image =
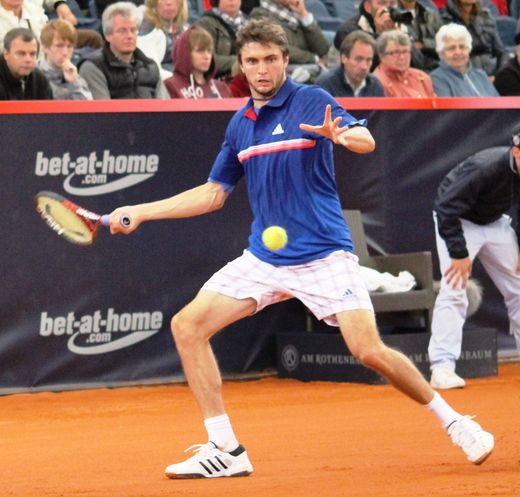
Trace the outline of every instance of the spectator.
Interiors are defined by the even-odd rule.
[[[237,61],[235,41],[238,30],[245,25],[247,19],[244,13],[240,10],[241,6],[241,0],[211,0],[212,8],[204,12],[196,23],[209,32],[213,39],[216,65],[216,76],[222,79],[228,80],[232,78],[232,70]]]
[[[0,0],[0,49],[3,48],[4,38],[8,32],[14,28],[21,27],[26,28],[33,32],[37,41],[39,40],[41,31],[48,20],[41,4],[36,1],[30,0]]]
[[[499,96],[497,91],[483,70],[471,67],[469,59],[472,43],[471,35],[465,26],[459,24],[451,23],[441,27],[436,36],[436,49],[441,60],[440,66],[430,74],[436,95],[440,97],[489,96]]]
[[[188,5],[186,0],[146,0],[144,8],[144,18],[141,25],[137,43],[139,48],[150,58],[154,60],[160,68],[163,79],[171,76],[173,70],[172,53],[176,40],[188,27]]]
[[[305,0],[260,0],[260,6],[253,9],[251,13],[251,18],[267,18],[282,26],[287,36],[289,43],[289,65],[313,65],[306,70],[313,71],[308,75],[312,80],[321,72],[320,65],[326,62],[325,58],[329,49],[329,45],[320,27],[312,14],[306,10]]]
[[[350,33],[343,41],[340,48],[341,65],[337,68],[320,76],[316,82],[331,94],[336,97],[373,97],[384,96],[384,90],[381,84],[377,78],[369,73],[373,61],[375,50],[375,41],[371,35],[361,30],[357,30]]]
[[[51,86],[45,76],[36,66],[38,51],[38,42],[34,33],[26,28],[14,28],[5,35],[3,51],[0,57],[0,100],[49,100],[53,99]]]
[[[497,70],[508,62],[510,55],[504,47],[498,33],[495,21],[487,9],[482,8],[480,0],[447,0],[445,6],[441,11],[441,16],[444,25],[452,22],[464,25],[470,33],[472,38],[472,50],[470,54],[470,60],[473,67],[483,69],[490,78],[492,80]]]
[[[435,97],[431,79],[429,75],[423,71],[410,67],[411,57],[411,41],[407,34],[397,30],[386,31],[378,37],[376,44],[378,54],[380,59],[380,63],[373,74],[379,79],[383,86],[385,91],[385,96],[392,97],[412,97],[416,98]]]
[[[411,30],[403,23],[396,23],[392,18],[390,14],[390,9],[394,4],[394,0],[363,0],[359,6],[359,13],[345,21],[337,30],[334,40],[334,47],[339,50],[343,40],[350,32],[360,29],[370,34],[376,39],[384,32],[397,29],[409,35]],[[423,68],[425,63],[423,55],[421,51],[412,45],[412,54],[411,63],[412,67]],[[376,52],[371,70],[376,68],[379,63],[379,58]]]
[[[507,64],[498,70],[494,83],[494,84],[500,95],[505,96],[520,96],[520,31],[515,36],[514,40],[515,46],[515,56],[509,60]]]
[[[137,35],[141,18],[137,7],[129,2],[117,2],[107,7],[103,13],[102,24],[106,42],[104,47],[91,54],[80,66],[80,74],[86,81],[95,99],[152,98],[168,98],[168,94],[160,76],[159,69],[156,63],[137,48]]]
[[[171,98],[199,99],[204,98],[226,98],[232,96],[231,92],[226,84],[213,78],[215,71],[215,62],[213,54],[213,40],[210,34],[199,26],[193,26],[180,36],[175,46],[173,56],[175,67],[173,76],[164,81]]]
[[[75,45],[77,41],[77,32],[70,22],[60,19],[56,19],[49,22],[43,29],[41,33],[41,42],[44,58],[39,61],[38,65],[49,81],[52,89],[54,99],[65,100],[92,100],[92,95],[85,80],[79,76],[76,66],[71,61]]]
[[[422,53],[424,58],[423,63],[423,69],[429,72],[437,67],[439,59],[435,49],[435,34],[441,28],[442,22],[438,10],[427,7],[415,0],[399,0],[398,5],[404,12],[410,12],[412,16],[412,20],[408,27],[409,33],[413,41],[413,46]]]

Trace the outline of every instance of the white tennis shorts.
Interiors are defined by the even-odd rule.
[[[357,256],[345,251],[337,251],[324,258],[299,265],[276,266],[262,261],[246,250],[241,256],[229,263],[216,273],[203,285],[202,289],[215,292],[238,299],[253,298],[257,303],[256,313],[269,305],[296,297],[318,318],[333,326],[339,326],[335,314],[344,311],[362,309],[374,310],[372,305],[367,288],[361,276]]]

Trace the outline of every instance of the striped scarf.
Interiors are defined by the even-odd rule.
[[[223,12],[218,8],[215,7],[211,9],[213,13],[220,17],[224,22],[232,28],[235,33],[242,27],[246,24],[246,20],[245,16],[241,10],[235,17],[231,17],[230,15]]]
[[[287,8],[278,4],[271,0],[260,0],[260,6],[262,7],[279,19],[288,23],[291,30],[296,30],[300,27],[300,20],[298,16]]]

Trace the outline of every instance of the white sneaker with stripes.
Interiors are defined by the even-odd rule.
[[[165,470],[165,474],[168,478],[175,479],[204,478],[248,476],[253,472],[253,467],[249,459],[245,448],[241,445],[231,452],[222,452],[212,441],[205,444],[200,444],[194,445],[185,450],[185,452],[193,451],[195,453],[185,461],[180,463],[169,465]]]

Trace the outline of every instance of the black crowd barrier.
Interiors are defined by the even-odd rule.
[[[0,134],[3,142],[0,172],[2,213],[0,220],[2,276],[0,306],[0,393],[181,380],[183,372],[169,330],[169,318],[192,299],[203,282],[226,262],[240,254],[246,244],[251,217],[243,184],[237,188],[222,211],[191,219],[146,223],[132,237],[112,236],[102,230],[94,247],[73,246],[51,232],[35,213],[32,198],[40,190],[53,190],[92,210],[105,213],[118,206],[166,197],[205,182],[213,159],[219,149],[228,120],[245,101],[229,99],[218,102],[152,101],[103,102],[8,102],[0,104]],[[511,127],[520,121],[520,99],[444,99],[415,101],[395,99],[345,99],[340,102],[356,116],[367,118],[378,147],[372,155],[360,156],[336,149],[336,174],[343,207],[363,210],[372,249],[392,253],[415,250],[435,250],[431,209],[439,179],[460,160],[482,148],[508,143]],[[258,372],[276,365],[275,333],[305,329],[303,307],[295,300],[269,308],[224,330],[213,339],[214,350],[225,375]],[[505,309],[492,287],[477,318],[483,326],[507,329]]]

